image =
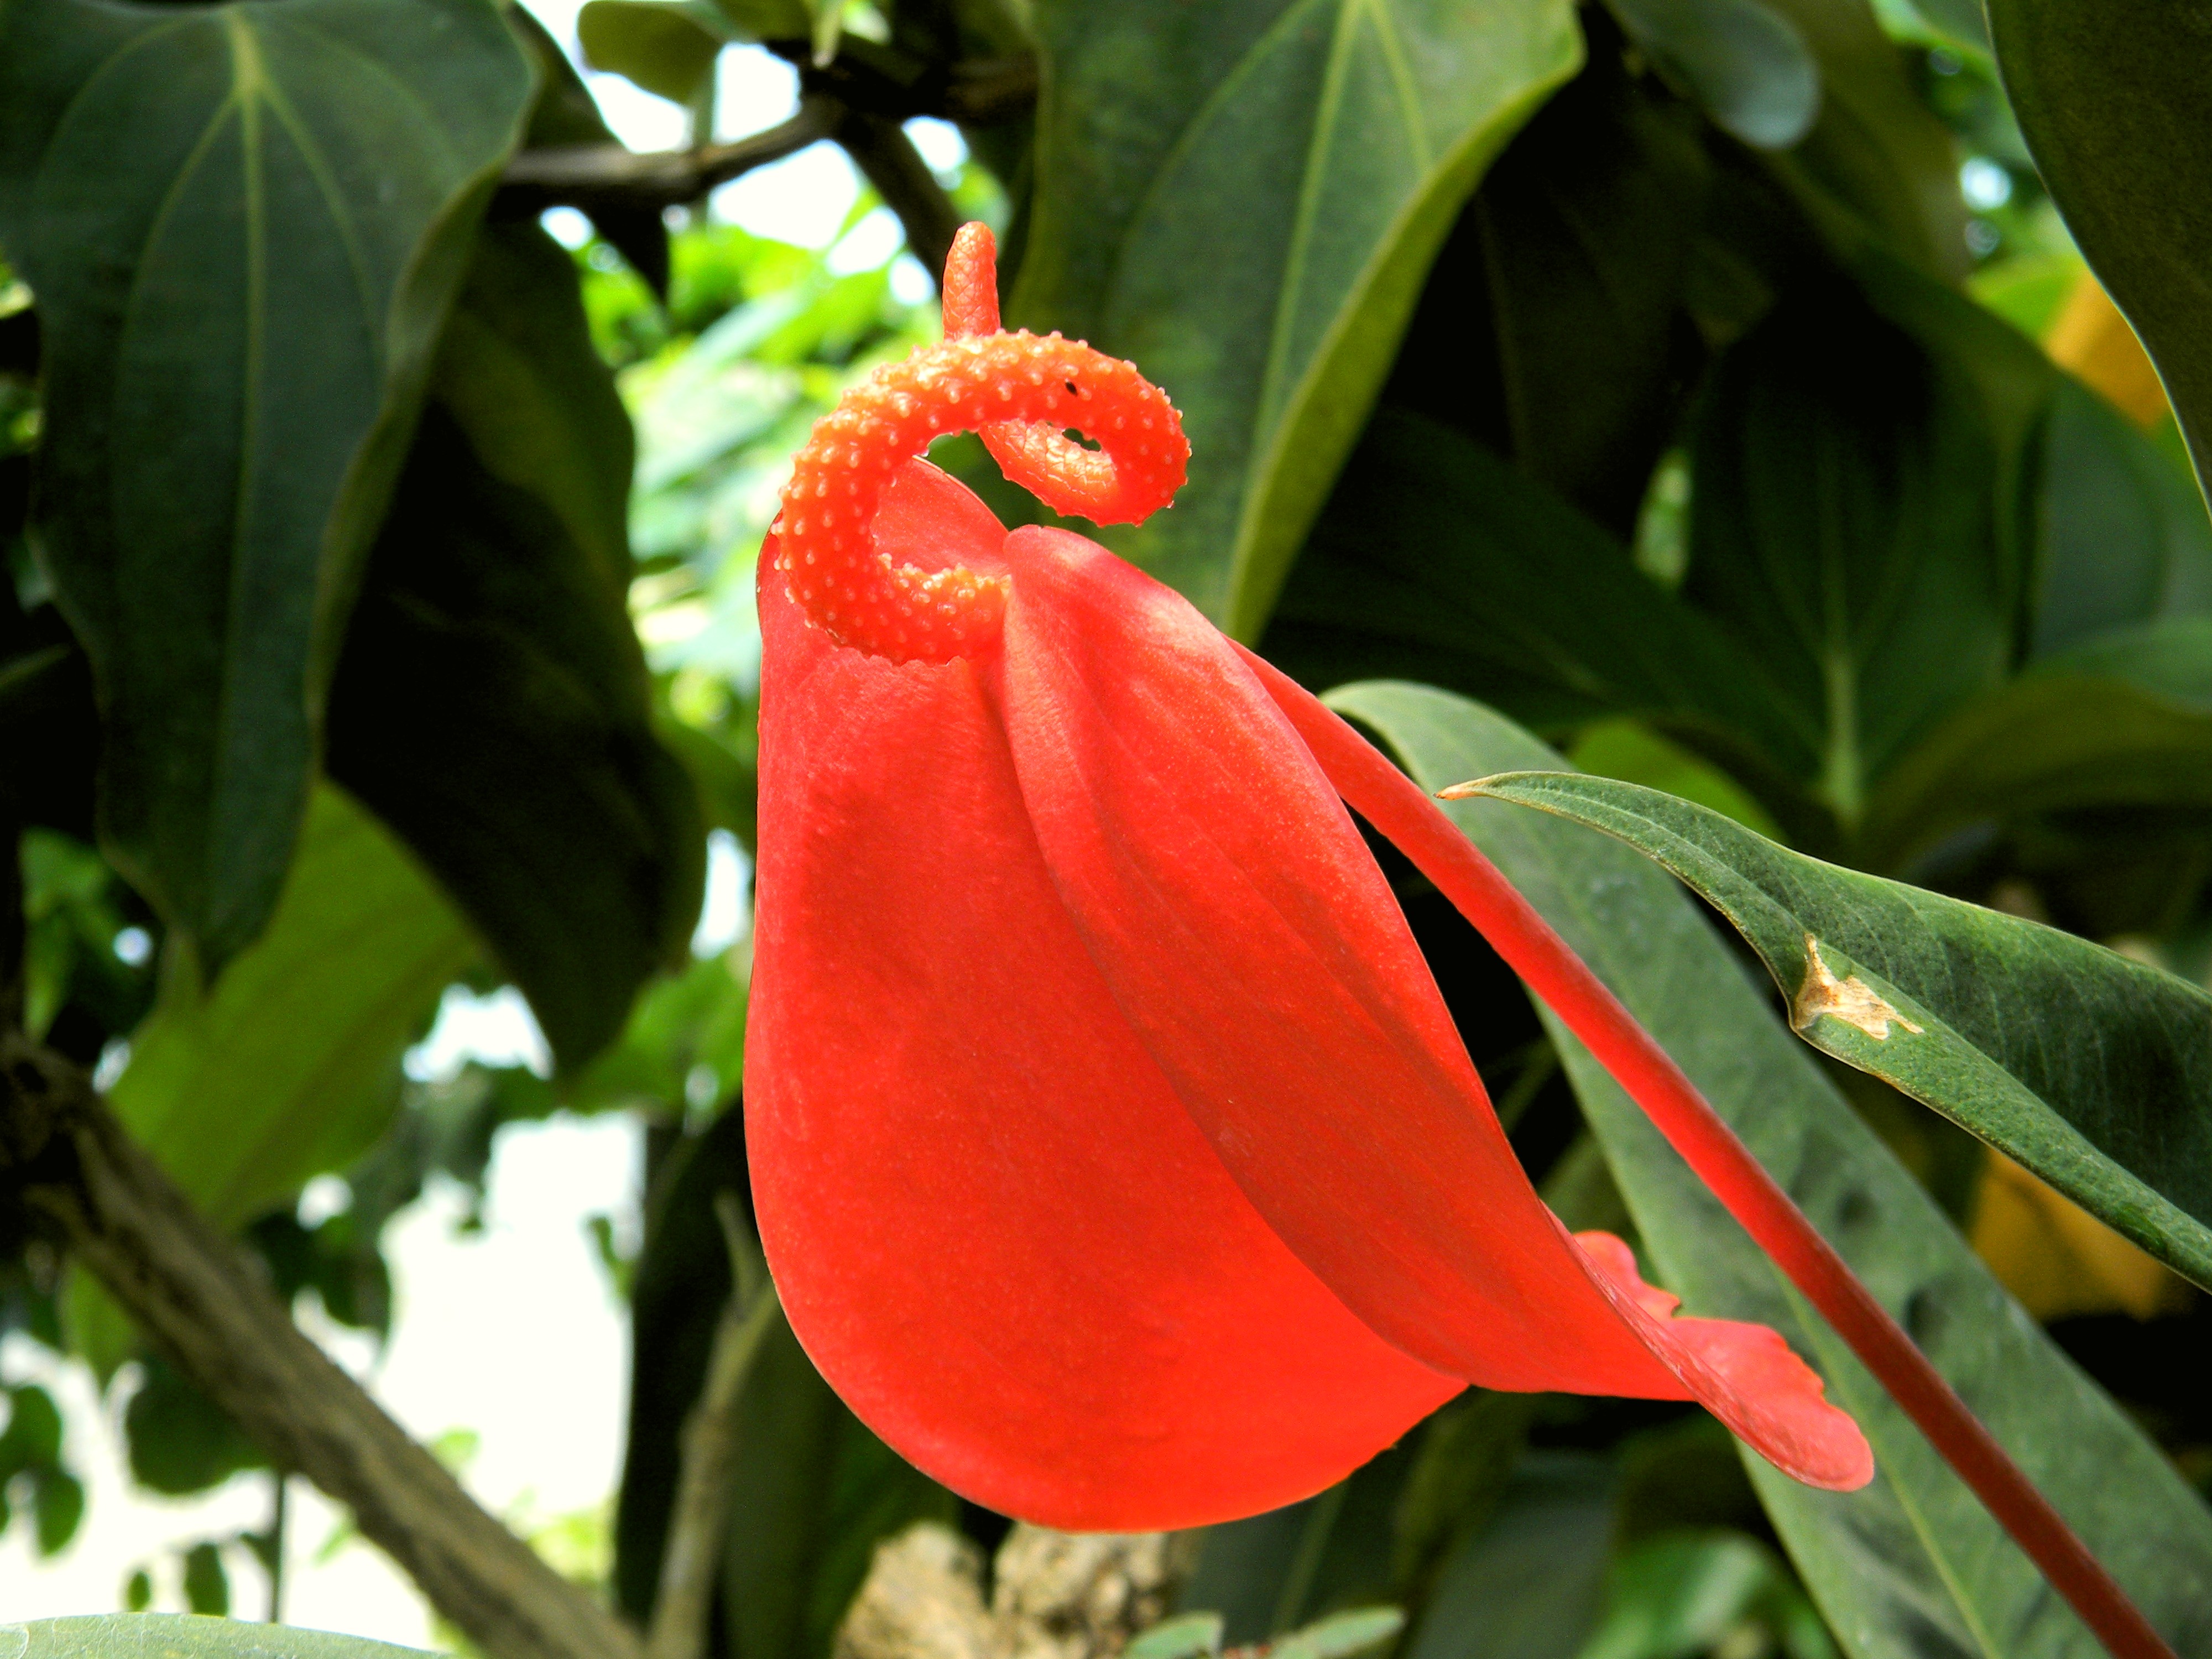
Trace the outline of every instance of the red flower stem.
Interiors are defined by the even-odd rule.
[[[1745,1230],[1820,1311],[2116,1659],[2175,1659],[2172,1650],[1936,1370],[1656,1041],[1543,918],[1428,796],[1346,722],[1276,669],[1244,653],[1346,801],[1408,855],[1603,1065]]]

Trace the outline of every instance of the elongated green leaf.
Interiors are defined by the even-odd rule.
[[[1038,129],[1034,219],[1010,315],[1025,326],[1060,329],[1137,362],[1182,408],[1194,450],[1191,481],[1176,506],[1128,538],[1133,554],[1241,636],[1257,636],[1291,559],[1393,359],[1429,264],[1485,165],[1544,94],[1573,70],[1580,50],[1571,6],[1559,0],[1520,0],[1475,9],[1437,0],[1137,0],[1110,6],[1054,0],[1036,18],[1051,67]]]
[[[1856,861],[1875,869],[1894,869],[1962,825],[2024,814],[2099,806],[2212,807],[2212,617],[2181,616],[2112,631],[2043,659],[2018,678],[1957,709],[1906,755],[1881,782],[1855,849]]]
[[[228,1228],[321,1172],[343,1167],[368,1148],[397,1109],[399,1056],[453,978],[470,963],[477,948],[452,908],[386,831],[338,791],[325,787],[315,795],[298,854],[270,928],[204,997],[180,975],[132,1039],[131,1060],[109,1094],[115,1113],[210,1219]]]
[[[118,1613],[34,1621],[27,1625],[0,1625],[0,1659],[419,1659],[418,1650],[360,1638],[213,1617],[151,1613]]]
[[[2150,439],[2103,400],[2072,380],[2063,380],[2056,390],[2046,439],[2042,540],[2033,635],[2034,653],[2045,656],[2081,644],[2108,630],[2167,616],[2212,612],[2212,520],[2187,477]]]
[[[2006,1152],[2143,1247],[2202,1283],[2212,1280],[2212,994],[2183,980],[2057,930],[1794,854],[1712,811],[1631,784],[1571,774],[1513,773],[1485,781],[1483,793],[1555,813],[1615,836],[1672,872],[1727,916],[1759,955],[1793,1011],[1793,1025],[1812,1044],[1922,1100]]]
[[[2006,88],[2036,165],[2081,250],[2155,361],[2194,457],[2200,483],[2212,490],[2212,127],[2204,118],[2206,87],[2212,84],[2212,13],[2201,4],[2158,0],[2114,0],[2087,8],[2061,0],[1989,0],[1988,12]]]
[[[535,224],[488,226],[438,357],[429,401],[359,600],[330,704],[330,769],[424,860],[529,1000],[563,1069],[580,1066],[616,1036],[643,980],[683,956],[700,902],[705,835],[695,787],[653,733],[647,676],[626,606],[630,562],[625,518],[633,441],[628,419],[590,343],[569,258]]]
[[[515,137],[532,87],[527,63],[490,0],[255,0],[181,9],[72,0],[13,0],[0,8],[0,244],[40,296],[46,379],[39,532],[59,598],[93,657],[106,712],[102,823],[116,860],[216,967],[256,936],[271,913],[306,805],[324,696],[362,560],[386,501],[475,216]]]
[[[1787,302],[1726,359],[1695,439],[1692,551],[1684,596],[1729,629],[1781,691],[1793,721],[1817,734],[1815,772],[1807,780],[1848,831],[1863,817],[1875,781],[1911,741],[1964,699],[1997,683],[2008,663],[2019,583],[1990,488],[1996,448],[1969,382],[1841,292]]]
[[[1820,109],[1820,70],[1797,27],[1758,0],[1613,0],[1613,8],[1630,33],[1657,61],[1688,85],[1718,125],[1747,143],[1763,149],[1787,149],[1805,137]]]
[[[1452,815],[1654,1033],[1906,1328],[2181,1654],[2212,1650],[2212,1514],[2140,1431],[2012,1304],[1939,1212],[1790,1036],[1686,894],[1639,854],[1583,827],[1478,799],[1455,805]],[[1778,1328],[1827,1377],[1830,1395],[1864,1427],[1877,1455],[1876,1481],[1856,1494],[1816,1493],[1747,1458],[1762,1498],[1837,1636],[1855,1659],[1923,1659],[1930,1655],[2091,1657],[2102,1650],[1832,1334],[1805,1306],[1577,1042],[1553,1023],[1553,1034],[1657,1271],[1693,1313],[1759,1320]],[[1507,770],[1559,769],[1553,753],[1483,708],[1421,687],[1373,684],[1346,689],[1331,701],[1386,736],[1425,787]]]
[[[1387,408],[1378,411],[1291,575],[1266,643],[1270,658],[1310,684],[1325,686],[1385,672],[1418,672],[1429,681],[1494,702],[1540,729],[1565,730],[1595,717],[1634,714],[1723,749],[1749,769],[1798,778],[1814,764],[1810,727],[1792,726],[1756,661],[1717,627],[1634,569],[1626,548],[1484,447],[1437,423]]]

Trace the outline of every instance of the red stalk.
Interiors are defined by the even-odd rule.
[[[1294,682],[1248,651],[1244,654],[1346,802],[1420,868],[1603,1065],[1745,1230],[1820,1311],[2116,1659],[2176,1659],[2170,1647],[1927,1358],[1666,1053],[1565,941],[1424,792],[1346,723]]]

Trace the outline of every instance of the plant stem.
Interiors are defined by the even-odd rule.
[[[731,1475],[738,1455],[737,1414],[755,1358],[781,1312],[778,1295],[728,1194],[717,1205],[732,1256],[733,1285],[715,1336],[701,1393],[684,1426],[681,1466],[646,1650],[646,1659],[703,1659],[711,1601],[730,1504]]]
[[[1668,1054],[1526,899],[1425,793],[1346,723],[1301,687],[1249,652],[1243,653],[1345,800],[1411,859],[1606,1067],[1734,1217],[1819,1310],[2116,1659],[2174,1659],[2172,1650],[1970,1409]]]
[[[0,1034],[0,1207],[19,1204],[103,1282],[149,1340],[269,1455],[276,1468],[301,1473],[353,1512],[360,1529],[414,1578],[433,1605],[495,1659],[637,1659],[640,1646],[630,1631],[582,1589],[568,1582],[482,1507],[345,1372],[300,1331],[270,1289],[113,1118],[81,1068],[14,1032]]]

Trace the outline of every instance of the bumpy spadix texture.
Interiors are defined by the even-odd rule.
[[[1674,1316],[1674,1298],[1643,1284],[1620,1240],[1567,1235],[1522,1176],[1389,890],[1329,781],[1268,690],[1225,639],[1177,596],[1081,537],[1035,527],[1008,534],[969,491],[912,455],[956,413],[1048,466],[1065,407],[969,394],[924,406],[914,376],[885,375],[823,425],[786,502],[781,548],[763,561],[759,905],[747,1128],[762,1231],[793,1328],[831,1383],[896,1449],[957,1490],[999,1510],[1060,1527],[1150,1530],[1243,1516],[1313,1493],[1384,1447],[1464,1384],[1700,1400],[1786,1472],[1824,1486],[1863,1485],[1872,1468],[1864,1441],[1778,1335],[1759,1326]],[[984,333],[975,358],[922,354],[927,362],[1064,363],[1077,347]],[[969,236],[945,284],[955,326],[979,321],[972,301],[988,243]],[[1170,469],[1111,419],[1090,432],[1122,477]],[[815,522],[807,504],[866,501],[872,516]],[[881,410],[902,390],[919,400],[894,428]]]

